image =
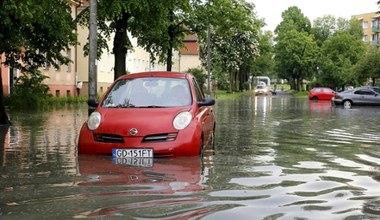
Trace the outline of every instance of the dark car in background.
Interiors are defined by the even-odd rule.
[[[312,100],[331,100],[335,94],[335,91],[329,88],[325,87],[316,87],[312,89],[311,89],[309,93],[309,99]]]
[[[353,89],[347,90],[342,92],[336,93],[332,100],[332,102],[336,105],[343,105],[345,109],[346,108],[350,108],[354,105],[380,105],[380,88],[378,87],[364,86],[365,87],[360,87]]]

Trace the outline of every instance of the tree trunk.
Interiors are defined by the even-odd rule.
[[[166,70],[168,71],[172,71],[172,57],[173,43],[175,36],[175,30],[176,26],[174,24],[173,26],[174,20],[174,12],[172,11],[170,11],[169,18],[170,23],[171,21],[171,25],[169,25],[168,30],[167,30],[169,38],[169,43],[168,41],[169,46],[167,50],[167,54],[166,61],[167,66]]]
[[[0,124],[3,125],[9,125],[11,124],[8,118],[7,114],[5,110],[4,98],[3,87],[2,73],[1,62],[0,64]]]
[[[234,86],[234,82],[233,71],[229,71],[229,75],[228,73],[230,79],[229,86],[229,91],[227,92],[234,92],[233,88]]]
[[[114,23],[116,23],[115,27],[116,31],[114,39],[114,45],[113,52],[115,55],[114,79],[115,80],[119,77],[125,74],[127,69],[126,64],[126,55],[128,51],[129,43],[127,32],[128,21],[130,17],[130,14],[126,13],[124,13],[121,19],[118,20]]]
[[[166,59],[167,66],[166,70],[168,71],[172,71],[172,46],[169,47],[171,48],[168,48],[167,55],[167,61]],[[171,43],[169,44],[171,45]]]

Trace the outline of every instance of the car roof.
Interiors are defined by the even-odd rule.
[[[332,89],[328,87],[313,87],[315,88],[311,88],[314,89]]]
[[[178,72],[160,71],[152,71],[148,72],[142,72],[127,74],[121,76],[117,79],[121,79],[123,78],[127,79],[136,78],[155,77],[161,77],[180,78],[187,78],[191,76],[191,74],[187,73]]]

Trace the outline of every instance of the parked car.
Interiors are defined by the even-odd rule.
[[[169,72],[145,72],[121,76],[112,84],[100,102],[89,100],[88,104],[97,108],[95,109],[81,128],[78,141],[78,153],[83,154],[111,154],[115,157],[162,157],[193,156],[200,155],[208,144],[213,145],[214,141],[214,134],[216,122],[212,106],[216,101],[210,97],[206,97],[193,75],[187,73]]]
[[[255,89],[255,91],[254,91],[256,96],[261,95],[269,95],[271,91],[270,90],[266,85],[257,85]]]
[[[329,88],[325,87],[316,87],[312,89],[311,89],[308,96],[310,100],[331,100],[333,97],[335,93],[335,91]]]
[[[332,100],[332,102],[336,105],[343,105],[345,109],[346,108],[351,108],[353,104],[354,105],[380,105],[380,88],[376,87],[364,86],[366,87],[361,87],[349,90],[344,91],[339,93],[336,93]]]

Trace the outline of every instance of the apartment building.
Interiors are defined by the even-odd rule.
[[[371,12],[369,13],[354,15],[353,14],[352,18],[355,18],[361,21],[363,30],[363,41],[371,44],[375,46],[379,46],[379,34],[380,30],[379,25],[380,15],[376,12]]]

